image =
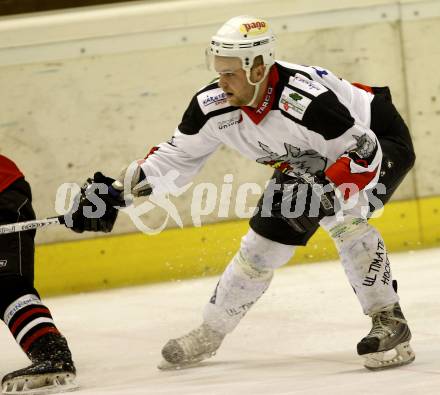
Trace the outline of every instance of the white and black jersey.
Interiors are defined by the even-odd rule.
[[[155,147],[141,166],[149,182],[154,186],[161,183],[158,179],[173,169],[178,171],[179,175],[175,182],[179,187],[187,184],[203,165],[210,155],[222,144],[229,146],[251,160],[273,167],[288,175],[325,171],[328,178],[335,184],[354,183],[361,189],[371,188],[376,184],[380,169],[382,154],[377,138],[370,128],[371,118],[371,105],[374,95],[336,76],[329,71],[318,67],[310,67],[276,61],[270,71],[267,90],[263,100],[256,108],[231,106],[227,101],[226,95],[216,81],[201,89],[192,99],[174,135],[170,140]]]

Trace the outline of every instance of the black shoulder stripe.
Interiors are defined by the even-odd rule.
[[[316,99],[315,98],[315,96],[297,87],[294,87],[289,84],[287,84],[285,85],[291,89],[291,90],[296,91],[301,94],[301,95],[306,97],[312,100]]]
[[[191,101],[188,107],[184,113],[181,121],[178,127],[181,133],[190,135],[199,133],[198,132],[206,122],[205,117],[199,106],[196,95],[194,96]]]
[[[197,100],[196,102],[197,108],[190,109],[191,105],[184,114],[183,118],[181,122],[178,127],[181,133],[189,135],[197,134],[208,121],[212,117],[230,112],[237,110],[237,108],[232,106],[214,111],[213,111],[206,115],[204,115],[198,106]]]
[[[285,67],[278,63],[276,63],[277,68],[278,68],[280,79],[282,82],[287,83],[290,78],[291,77],[298,73],[301,74],[309,79],[312,79],[310,74],[302,70],[295,69],[293,68],[289,68]]]
[[[309,129],[322,135],[327,140],[338,138],[354,125],[355,121],[350,112],[338,99],[336,95],[332,91],[328,90],[328,91],[314,98],[305,112],[302,122]]]
[[[291,103],[284,103],[282,97],[278,107],[281,111],[282,115],[290,120],[307,128],[308,129],[321,135],[327,140],[338,138],[354,125],[354,120],[349,111],[330,90],[317,96],[306,94],[299,89],[288,86],[289,89],[294,92],[290,96],[293,101],[298,100],[297,104]],[[292,97],[297,94],[298,97]]]

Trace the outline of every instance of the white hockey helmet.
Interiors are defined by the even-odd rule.
[[[245,15],[235,17],[227,21],[217,32],[211,39],[210,45],[207,51],[207,63],[212,67],[213,60],[214,56],[236,57],[241,59],[242,63],[242,67],[246,72],[250,83],[250,71],[253,65],[255,58],[261,55],[266,66],[266,73],[268,73],[270,68],[274,63],[275,37],[268,22],[262,19],[251,16]]]

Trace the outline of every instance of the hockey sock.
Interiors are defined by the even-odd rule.
[[[204,311],[204,321],[213,329],[221,333],[229,333],[235,328],[246,313],[267,289],[273,276],[273,270],[271,269],[260,271],[252,267],[250,263],[246,261],[239,251],[234,257],[222,275],[218,283],[214,293]]]
[[[360,302],[365,314],[371,314],[376,312],[387,306],[392,305],[400,300],[393,286],[393,282],[387,251],[383,238],[375,228],[368,224],[366,220],[358,219],[352,219],[348,222],[345,222],[330,229],[329,233],[334,240],[339,252],[340,258],[346,274]]]
[[[14,337],[25,353],[29,355],[32,350],[34,344],[40,339],[49,333],[60,334],[56,327],[49,310],[42,302],[35,288],[27,284],[22,277],[9,277],[8,286],[5,281],[1,281],[1,292],[2,300],[0,304],[0,316],[7,326]]]
[[[48,308],[42,304],[41,300],[34,294],[26,294],[12,302],[5,311],[3,320],[9,328],[12,334],[25,353],[29,352],[36,341],[48,333],[54,333],[59,334]]]
[[[220,278],[214,293],[204,311],[204,321],[215,330],[224,334],[231,332],[252,306],[263,294],[269,286],[276,268],[288,262],[294,251],[294,247],[274,242],[259,235],[250,229],[242,240],[240,249],[231,261]]]

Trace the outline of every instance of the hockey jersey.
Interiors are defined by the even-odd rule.
[[[382,153],[376,136],[370,127],[372,93],[358,87],[322,68],[305,66],[278,61],[273,65],[269,74],[268,87],[262,102],[256,108],[231,106],[221,88],[214,82],[197,92],[191,101],[171,139],[154,147],[141,166],[150,184],[164,188],[160,178],[171,170],[177,170],[178,176],[175,182],[179,187],[185,185],[200,169],[212,153],[223,143],[251,160],[277,169],[286,174],[293,176],[322,170],[335,185],[355,184],[359,190],[370,188],[376,184],[379,175]]]
[[[24,176],[13,161],[2,155],[0,155],[0,192],[1,192],[18,179],[24,177]]]

